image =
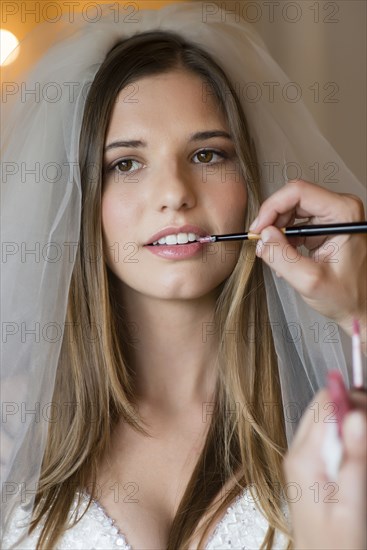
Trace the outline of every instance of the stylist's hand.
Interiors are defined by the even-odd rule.
[[[345,415],[342,426],[342,436],[345,452],[337,481],[332,483],[327,479],[323,460],[321,456],[321,449],[328,421],[332,418],[331,398],[328,390],[322,390],[315,397],[304,415],[284,462],[284,470],[287,483],[287,497],[290,508],[295,550],[343,550],[358,549],[363,550],[367,548],[366,508],[367,456],[367,399],[365,394],[349,393],[352,403],[358,407],[358,412],[353,411]]]
[[[262,240],[258,242],[257,253],[266,263],[297,290],[305,301],[314,309],[337,322],[351,336],[353,316],[360,320],[363,335],[367,325],[367,235],[363,234],[306,237],[299,238],[288,238],[277,228],[295,225],[314,224],[324,224],[360,221],[366,219],[362,201],[354,195],[334,193],[315,184],[301,180],[291,180],[262,203],[258,214],[256,226],[250,225],[251,232],[261,233]],[[309,250],[309,257],[302,256],[296,247],[304,244]],[[309,220],[294,224],[295,220],[305,218]]]

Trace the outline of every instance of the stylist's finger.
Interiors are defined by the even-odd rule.
[[[312,259],[302,255],[296,248],[289,243],[285,235],[277,228],[273,226],[268,226],[261,233],[261,240],[258,241],[256,252],[257,256],[262,258],[278,275],[288,282],[303,296],[312,299],[317,299],[317,296],[323,296],[324,286],[329,284],[326,273],[324,273],[326,264],[319,262],[315,263]]]
[[[352,390],[349,394],[349,399],[353,408],[344,418],[342,426],[342,434],[347,457],[354,462],[359,462],[364,461],[363,466],[366,474],[367,472],[367,467],[365,463],[367,456],[367,392],[362,390],[363,391]]]
[[[365,412],[360,410],[354,410],[345,417],[343,424],[343,438],[347,457],[352,462],[360,462],[367,459],[367,416]],[[364,461],[362,464],[365,477],[367,470],[365,462]]]
[[[363,203],[357,196],[332,192],[313,183],[302,180],[291,180],[265,200],[260,207],[256,220],[250,225],[250,231],[260,233],[263,228],[272,225],[279,227],[283,227],[296,218],[309,218],[309,224],[323,224],[332,223],[337,221],[350,222],[363,220],[365,215]],[[325,241],[325,237],[312,237],[310,249]]]
[[[360,410],[355,410],[346,415],[343,422],[343,436],[344,458],[339,472],[338,481],[340,487],[339,494],[339,498],[360,517],[360,526],[365,525],[365,521],[367,509],[366,498],[367,470],[367,417],[365,412]],[[364,527],[364,544],[363,548],[366,548],[367,540],[367,531]],[[361,536],[363,539],[363,530]]]

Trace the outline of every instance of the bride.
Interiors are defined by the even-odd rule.
[[[312,224],[363,220],[365,216],[357,183],[352,194],[336,192],[301,178],[288,180],[275,191],[261,172],[270,149],[276,153],[276,145],[259,130],[265,141],[256,144],[234,81],[201,43],[197,27],[198,44],[175,29],[174,18],[185,29],[196,24],[199,9],[189,4],[162,9],[159,16],[146,11],[140,31],[116,41],[116,25],[110,24],[113,43],[107,46],[107,26],[65,39],[63,63],[56,47],[37,69],[44,76],[56,57],[65,74],[80,70],[84,54],[87,68],[77,84],[94,74],[90,86],[62,111],[66,118],[58,127],[60,104],[38,104],[22,119],[24,124],[34,124],[27,151],[66,166],[63,183],[37,182],[20,197],[19,186],[7,187],[5,198],[12,209],[13,231],[19,231],[19,209],[25,217],[25,230],[34,229],[44,243],[65,243],[76,230],[78,246],[72,263],[63,257],[31,269],[28,287],[40,283],[41,320],[61,319],[64,330],[59,349],[44,337],[36,354],[30,341],[32,381],[36,372],[48,399],[47,421],[17,427],[15,414],[11,414],[13,434],[6,441],[6,459],[11,465],[6,482],[37,480],[37,490],[24,492],[32,507],[19,507],[5,532],[4,547],[35,548],[208,548],[337,548],[343,540],[345,549],[363,546],[362,519],[351,520],[347,492],[341,486],[342,502],[324,507],[329,531],[324,543],[324,525],[318,526],[320,511],[304,497],[296,506],[286,491],[323,467],[313,435],[308,441],[305,432],[323,437],[322,426],[309,427],[313,404],[328,403],[326,391],[313,395],[321,385],[319,377],[335,360],[347,377],[342,346],[318,346],[304,331],[309,321],[327,318],[350,335],[352,316],[366,322],[364,281],[366,265],[365,237],[358,235],[288,241],[278,229],[305,218]],[[256,247],[251,241],[205,244],[196,242],[199,236],[245,231],[250,225],[263,238]],[[301,346],[308,345],[326,364],[311,364],[307,357],[295,357],[298,341],[288,333],[300,310]],[[7,389],[38,395],[25,370],[6,376]],[[300,412],[309,407],[287,455],[287,450],[300,415],[289,417],[289,409],[301,395]],[[245,25],[219,25],[224,42]],[[99,38],[103,44],[94,59],[86,46]],[[313,461],[300,468],[296,458],[309,455],[313,448]],[[39,123],[43,106],[47,112],[49,135]],[[337,252],[337,262],[328,262],[330,243]],[[4,496],[21,499],[9,484]],[[308,258],[297,253],[301,244],[311,252]],[[343,532],[332,542],[344,513]],[[30,534],[24,532],[33,506]],[[208,39],[218,39],[214,28],[208,30]],[[274,322],[276,308],[283,323]],[[23,447],[13,450],[23,435]],[[31,307],[33,292],[26,296]],[[66,52],[75,52],[67,62]]]

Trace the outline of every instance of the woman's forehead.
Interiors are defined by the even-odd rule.
[[[116,139],[120,136],[122,129],[131,128],[135,135],[141,131],[149,134],[169,131],[173,134],[175,129],[182,131],[191,132],[210,127],[218,127],[227,128],[225,116],[213,94],[208,94],[206,83],[198,75],[184,71],[174,71],[165,73],[145,77],[134,82],[122,89],[117,98],[112,113],[107,133],[108,139]]]

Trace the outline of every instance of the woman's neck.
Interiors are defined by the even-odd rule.
[[[127,296],[123,297],[124,313],[129,322],[131,343],[129,354],[132,369],[134,373],[137,402],[141,404],[171,415],[176,415],[193,405],[199,405],[213,401],[216,379],[216,365],[218,349],[218,327],[215,327],[214,318],[215,296],[210,295],[194,300],[162,300],[129,292]]]

